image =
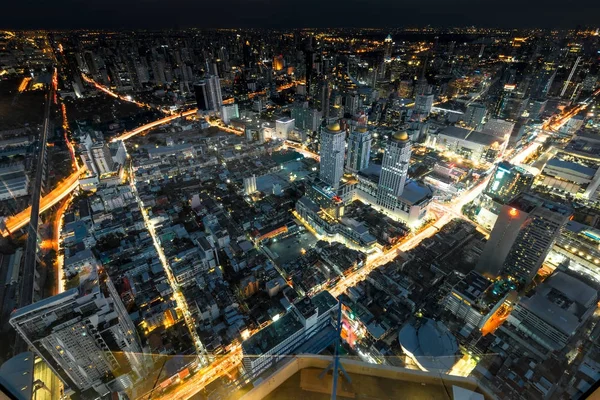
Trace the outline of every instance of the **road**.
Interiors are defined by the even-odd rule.
[[[150,219],[147,211],[138,193],[135,182],[135,172],[132,165],[129,176],[131,189],[138,203],[146,228],[152,239],[154,246],[167,277],[168,282],[171,287],[177,307],[183,314],[184,320],[188,329],[193,342],[196,349],[196,353],[200,358],[201,365],[206,366],[209,361],[208,353],[201,341],[196,330],[196,326],[195,321],[187,306],[187,303],[182,293],[168,261],[165,255],[159,238]]]
[[[160,119],[141,126],[130,131],[124,133],[112,139],[112,142],[119,141],[119,140],[126,141],[132,137],[137,135],[148,130],[167,123],[182,117],[185,117],[196,114],[198,110],[196,109],[191,109],[177,114],[168,116]]]
[[[50,192],[45,195],[41,200],[39,204],[39,212],[42,213],[58,203],[79,186],[79,176],[88,169],[84,166],[79,171],[75,171],[71,175],[61,182]],[[32,209],[31,206],[15,215],[10,217],[6,220],[6,230],[1,233],[5,237],[22,228],[29,223]]]

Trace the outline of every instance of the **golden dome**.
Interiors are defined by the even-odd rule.
[[[361,127],[357,128],[357,131],[361,133],[363,133],[367,132],[367,128],[365,127]]]
[[[341,130],[341,127],[339,123],[337,122],[334,123],[327,126],[327,130],[334,132],[337,132]]]
[[[395,140],[404,141],[409,140],[409,137],[406,131],[402,131],[400,132],[396,132],[393,136],[393,137]]]

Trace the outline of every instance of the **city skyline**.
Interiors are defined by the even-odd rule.
[[[338,394],[344,398],[466,397],[478,399],[580,398],[600,385],[600,30],[590,27],[578,30],[528,30],[507,28],[291,29],[269,31],[267,23],[256,20],[262,29],[0,30],[0,383],[22,400],[94,400],[98,397],[185,400],[198,397],[244,399]],[[345,10],[368,8],[359,18],[423,5],[345,3]],[[284,7],[269,1],[247,4],[271,22],[286,25],[287,18],[276,19]],[[186,9],[185,16],[222,23],[226,15],[204,6],[202,15]],[[302,18],[307,11],[322,10],[330,19],[335,3],[315,7],[310,1],[289,17]],[[102,7],[113,5],[116,24],[127,16],[127,5],[101,4],[94,18],[102,19]],[[450,7],[431,2],[431,12],[451,18]],[[139,19],[159,3],[136,3]],[[492,17],[484,6],[469,15]],[[512,10],[506,3],[495,19]],[[454,4],[454,13],[473,3]],[[246,9],[230,3],[233,14]]]

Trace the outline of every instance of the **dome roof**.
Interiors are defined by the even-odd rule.
[[[367,132],[367,128],[365,127],[360,127],[356,129],[358,130],[357,131],[361,133]]]
[[[337,132],[341,130],[341,127],[338,121],[327,126],[328,131]]]
[[[399,131],[401,132],[396,132],[393,136],[393,137],[395,140],[404,141],[409,140],[409,137],[406,131]]]

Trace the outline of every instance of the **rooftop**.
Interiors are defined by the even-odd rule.
[[[555,202],[550,201],[528,193],[521,193],[508,204],[510,206],[518,209],[522,211],[527,213],[531,212],[538,207],[542,207],[550,211],[566,216],[572,214],[573,210],[569,207]]]
[[[478,131],[463,128],[454,126],[449,126],[441,131],[439,134],[451,137],[458,139],[469,141],[487,146],[491,146],[493,143],[497,142],[502,139],[496,136]]]
[[[563,272],[557,272],[537,287],[534,294],[530,297],[521,300],[520,305],[533,313],[538,317],[567,334],[572,334],[579,326],[581,318],[590,307],[595,307],[598,296],[597,291],[579,280]]]
[[[597,170],[598,169],[591,168],[579,163],[562,160],[558,158],[554,157],[547,162],[546,166],[548,166],[563,169],[571,170],[581,174],[589,177],[593,177]]]

